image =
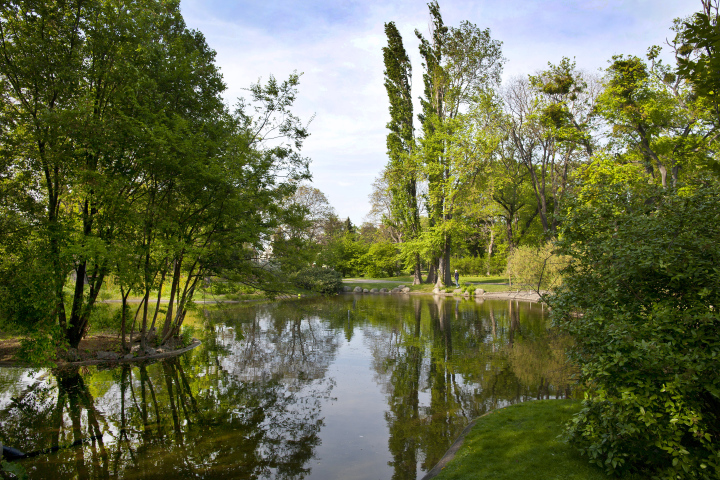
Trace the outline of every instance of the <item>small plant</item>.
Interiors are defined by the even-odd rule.
[[[195,327],[187,325],[189,326],[183,326],[180,338],[183,347],[187,347],[192,343],[193,337],[195,333]]]
[[[24,467],[20,464],[16,462],[8,462],[4,460],[0,460],[0,472],[3,472],[11,474],[16,478],[23,480],[29,479],[27,473]]]

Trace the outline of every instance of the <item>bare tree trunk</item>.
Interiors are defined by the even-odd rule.
[[[122,300],[121,307],[121,327],[122,345],[122,349],[124,353],[130,350],[127,348],[126,335],[127,299],[130,293],[130,288],[127,289],[127,294],[122,285],[120,287]]]
[[[165,267],[161,273],[161,278],[159,286],[158,293],[155,310],[151,325],[148,332],[152,332],[155,327],[156,321],[160,308],[161,301],[162,297],[163,286],[167,271]]]

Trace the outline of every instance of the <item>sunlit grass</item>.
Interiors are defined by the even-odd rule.
[[[483,283],[504,283],[502,284],[508,283],[508,277],[502,276],[460,276],[460,282]]]
[[[588,463],[587,459],[581,456],[568,444],[560,438],[564,425],[580,408],[580,402],[573,400],[547,400],[522,403],[498,410],[480,418],[468,434],[454,459],[448,463],[434,480],[477,480],[482,479],[505,480],[529,479],[538,480],[606,480],[610,478],[600,469]],[[638,480],[646,477],[632,476],[623,478]]]
[[[379,289],[384,288],[390,290],[400,285],[404,285],[411,288],[411,292],[422,293],[431,293],[434,288],[433,284],[412,285],[413,278],[410,274],[405,276],[376,278],[347,278],[343,279],[343,285],[353,288],[358,287],[369,290],[373,288]],[[512,290],[508,283],[508,278],[500,276],[460,276],[460,283],[462,288],[467,283],[471,283],[474,288],[481,288],[487,292],[502,292]],[[448,287],[450,293],[454,288],[454,284]],[[427,272],[423,272],[424,278]]]

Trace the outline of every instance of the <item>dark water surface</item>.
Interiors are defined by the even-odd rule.
[[[418,479],[435,464],[471,419],[488,411],[514,403],[542,398],[561,398],[570,394],[563,356],[565,340],[549,335],[546,311],[538,304],[409,296],[344,296],[321,300],[298,300],[273,304],[229,307],[209,312],[202,346],[176,359],[146,365],[100,369],[92,367],[66,372],[35,371],[13,368],[0,369],[0,441],[27,452],[55,449],[21,461],[32,479],[107,478],[144,479],[236,478],[241,479]]]

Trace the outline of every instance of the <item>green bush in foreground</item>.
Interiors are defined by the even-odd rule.
[[[556,323],[576,340],[571,356],[581,367],[581,380],[588,388],[584,407],[569,426],[569,438],[582,452],[608,472],[647,471],[662,479],[720,479],[720,287],[720,189],[701,187],[695,191],[664,190],[650,185],[636,167],[600,164],[587,173],[591,177],[574,202],[563,226],[559,251],[575,259],[563,273],[563,286],[550,301]]]
[[[303,289],[327,295],[337,293],[342,286],[342,278],[341,274],[332,269],[313,266],[302,269],[296,273],[292,274],[290,280],[296,286]]]

